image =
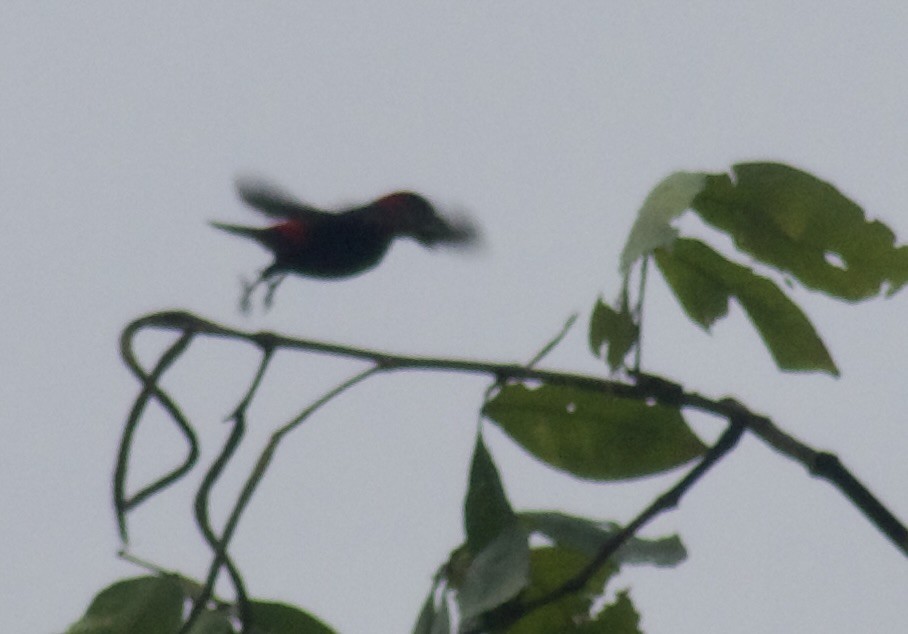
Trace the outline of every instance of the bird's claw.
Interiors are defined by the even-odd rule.
[[[253,291],[258,284],[258,280],[250,282],[244,278],[240,278],[240,282],[242,290],[241,291],[239,303],[239,309],[242,314],[248,315],[251,311],[251,296]]]
[[[250,314],[252,307],[252,295],[254,291],[259,285],[264,283],[266,287],[265,293],[263,299],[263,306],[266,311],[270,309],[273,304],[274,294],[278,286],[284,279],[287,275],[280,275],[269,278],[264,275],[262,275],[251,282],[244,278],[240,277],[240,283],[242,288],[239,303],[239,309],[242,314]]]
[[[263,305],[266,310],[271,308],[275,291],[282,281],[285,279],[286,275],[279,275],[267,281],[265,286],[267,286],[265,295],[263,299]]]

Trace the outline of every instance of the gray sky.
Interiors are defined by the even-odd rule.
[[[740,160],[786,161],[828,179],[904,237],[908,234],[906,25],[905,3],[765,2],[755,3],[264,3],[212,2],[148,4],[7,2],[0,5],[0,279],[6,297],[0,317],[4,379],[0,384],[0,535],[0,631],[58,632],[81,614],[93,594],[112,580],[142,572],[117,560],[109,481],[121,425],[138,388],[117,358],[117,338],[124,323],[146,311],[178,307],[233,324],[401,352],[515,361],[528,359],[577,310],[582,322],[547,363],[555,368],[602,373],[585,348],[585,322],[594,297],[618,291],[617,257],[636,210],[653,184],[676,169],[720,171]],[[343,398],[288,439],[242,525],[233,550],[253,595],[300,604],[346,633],[402,632],[411,626],[437,565],[461,539],[460,510],[483,379],[460,376],[401,374],[376,379]],[[908,622],[908,566],[900,554],[831,488],[749,438],[672,513],[650,526],[648,536],[680,531],[691,557],[676,570],[633,570],[624,575],[648,633],[901,631]],[[653,283],[647,313],[644,365],[710,396],[733,394],[809,444],[833,451],[903,519],[907,518],[904,296],[852,306],[798,293],[842,370],[843,378],[778,374],[739,309],[709,337],[687,323],[660,283]],[[268,263],[265,252],[207,228],[206,220],[256,221],[233,194],[232,178],[239,172],[263,173],[314,204],[356,203],[404,186],[471,213],[484,228],[487,246],[480,255],[428,254],[411,244],[397,245],[379,270],[341,284],[288,280],[271,314],[237,315],[238,278]],[[559,509],[623,522],[680,475],[615,486],[580,484],[533,462],[491,429],[488,437],[515,507]],[[227,431],[221,421],[245,387],[256,360],[247,348],[207,342],[194,348],[167,382],[202,432],[208,459]],[[279,356],[256,406],[243,453],[227,480],[239,482],[270,430],[356,367],[335,359]],[[202,575],[207,561],[190,518],[191,486],[186,483],[132,516],[133,552],[190,575]],[[152,413],[140,439],[135,476],[158,474],[183,454],[160,412]],[[718,421],[693,420],[706,440],[721,431]],[[149,360],[164,338],[147,337],[143,345]],[[222,489],[215,504],[222,513],[233,496]]]

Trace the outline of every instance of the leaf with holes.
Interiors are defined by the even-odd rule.
[[[504,386],[483,408],[483,412],[526,450],[539,459],[556,468],[582,478],[601,481],[619,480],[647,476],[679,466],[702,454],[706,448],[687,425],[678,409],[609,395],[596,391],[565,386],[545,385],[535,389],[517,384]]]
[[[508,634],[547,634],[555,632],[585,634],[605,633],[614,634],[640,634],[636,626],[639,619],[628,598],[619,593],[620,608],[614,611],[616,603],[606,605],[602,611],[594,613],[594,607],[600,602],[606,584],[617,571],[615,566],[608,562],[578,592],[574,592],[531,612],[507,630]],[[576,575],[589,562],[589,558],[570,549],[554,547],[533,549],[531,562],[532,570],[531,583],[520,599],[530,602],[548,594]]]
[[[587,518],[573,516],[558,512],[550,512],[535,511],[519,513],[519,517],[526,530],[532,534],[540,534],[552,541],[555,545],[582,553],[590,557],[595,556],[606,541],[612,538],[621,530],[618,524],[611,522],[598,522]],[[627,539],[624,544],[609,560],[617,565],[653,565],[663,567],[675,567],[687,558],[687,551],[677,534],[668,537],[653,539],[634,537]]]
[[[895,246],[895,236],[889,227],[878,221],[867,221],[862,208],[829,184],[807,173],[779,163],[745,163],[733,166],[732,175],[720,174],[708,176],[704,189],[693,199],[693,209],[708,223],[730,235],[737,247],[765,263],[792,275],[807,287],[847,300],[856,301],[875,296],[885,289],[891,296],[908,282],[908,246]]]

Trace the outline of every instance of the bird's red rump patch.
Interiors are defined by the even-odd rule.
[[[303,244],[307,241],[309,233],[306,226],[303,222],[296,220],[290,220],[274,226],[273,229],[283,240],[290,244]]]

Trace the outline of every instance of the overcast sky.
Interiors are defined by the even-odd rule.
[[[675,169],[719,171],[744,160],[777,160],[799,166],[834,183],[903,237],[908,235],[908,82],[905,3],[781,2],[148,3],[15,1],[0,4],[0,280],[3,288],[0,474],[0,631],[59,633],[81,615],[93,594],[115,579],[143,572],[114,558],[118,545],[110,501],[110,478],[122,423],[139,388],[118,359],[117,338],[124,324],[147,311],[181,307],[229,324],[400,352],[517,361],[529,359],[575,310],[582,320],[546,365],[591,374],[605,371],[586,351],[585,321],[596,295],[615,296],[618,256],[636,210],[652,186]],[[460,513],[477,412],[486,383],[477,377],[403,373],[373,380],[342,398],[287,440],[240,528],[233,551],[252,595],[302,605],[344,633],[405,632],[412,625],[435,568],[462,539]],[[629,586],[648,634],[902,631],[908,623],[908,563],[839,493],[753,439],[747,439],[675,510],[646,529],[649,536],[680,532],[691,555],[677,570],[628,570],[616,587]],[[646,320],[645,367],[710,396],[734,395],[810,445],[834,451],[902,520],[908,519],[908,408],[904,394],[906,296],[852,305],[796,293],[831,348],[843,378],[780,374],[738,308],[708,336],[687,322],[660,283],[652,283]],[[471,215],[483,226],[486,246],[479,254],[428,253],[411,243],[396,245],[380,269],[341,284],[292,279],[279,290],[273,311],[246,318],[237,313],[238,279],[268,264],[266,252],[209,228],[205,221],[257,222],[236,198],[231,181],[240,172],[266,175],[311,203],[329,206],[363,201],[405,186]],[[538,464],[490,429],[489,442],[516,508],[549,508],[626,522],[680,474],[615,486],[581,484]],[[209,342],[195,345],[167,383],[200,430],[207,460],[228,431],[222,422],[254,371],[256,358],[249,347]],[[333,359],[280,355],[251,414],[251,429],[229,481],[238,482],[272,429],[358,366]],[[191,523],[191,483],[142,506],[131,519],[134,554],[200,577],[208,559]],[[178,462],[183,449],[160,412],[152,411],[138,442],[135,476],[149,477]],[[717,437],[721,422],[695,418],[704,440]],[[165,339],[148,336],[142,345],[148,364]],[[233,497],[224,489],[215,496],[220,516]]]

